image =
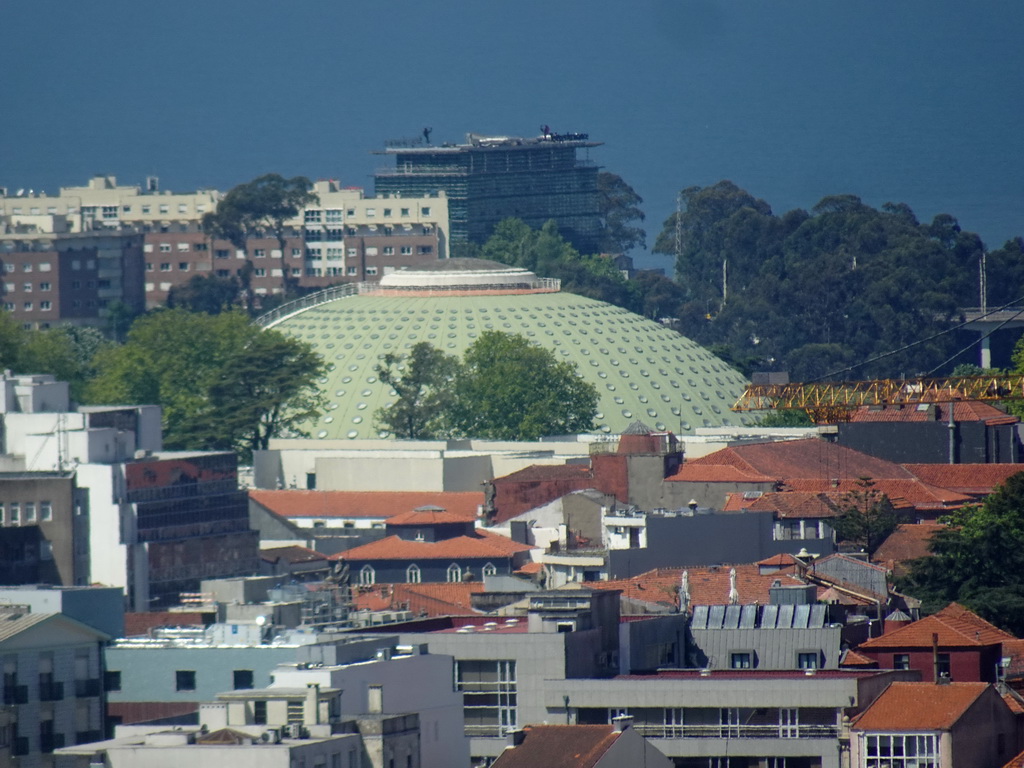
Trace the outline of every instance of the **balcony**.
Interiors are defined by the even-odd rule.
[[[760,725],[658,725],[640,724],[632,726],[638,733],[649,738],[683,738],[718,739],[723,738],[774,739],[785,738],[816,739],[837,738],[840,730],[834,725],[804,725],[794,726]]]
[[[4,687],[3,694],[3,702],[7,705],[27,704],[28,700],[28,687],[25,685],[11,685]]]
[[[87,679],[75,680],[75,696],[78,698],[100,696],[100,681],[97,677],[93,679]]]
[[[464,731],[466,736],[475,737],[501,737],[505,735],[509,727],[496,724],[465,724]]]
[[[63,683],[57,682],[41,682],[39,688],[39,700],[45,702],[61,701],[64,697],[64,688]]]

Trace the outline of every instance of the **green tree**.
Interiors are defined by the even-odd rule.
[[[644,221],[645,215],[639,206],[643,203],[642,198],[618,175],[608,172],[599,172],[597,182],[602,230],[600,248],[603,253],[623,253],[637,247],[646,249],[646,232],[636,224]]]
[[[277,239],[280,252],[283,290],[288,293],[292,285],[289,268],[286,259],[286,222],[297,216],[302,209],[318,200],[309,179],[303,176],[287,178],[272,172],[232,188],[219,203],[215,211],[205,214],[202,221],[204,229],[211,238],[216,237],[228,240],[238,249],[245,250],[248,237],[268,233]]]
[[[451,409],[450,420],[453,432],[458,435],[503,440],[534,440],[546,435],[574,434],[591,430],[597,409],[598,393],[594,387],[579,377],[574,365],[557,360],[552,352],[535,345],[522,336],[486,331],[466,350],[462,372],[455,384],[455,401]]]
[[[769,412],[761,417],[757,426],[764,427],[809,427],[814,426],[814,423],[805,411],[798,409],[782,409]]]
[[[195,275],[186,283],[172,287],[167,297],[167,306],[171,308],[179,307],[195,312],[204,312],[208,314],[217,314],[234,306],[240,294],[240,284],[236,277],[223,278],[204,275]]]
[[[408,355],[399,356],[389,352],[375,369],[380,380],[391,387],[396,398],[393,402],[379,410],[376,415],[377,426],[403,439],[433,439],[446,436],[448,414],[454,399],[454,383],[460,371],[459,359],[448,355],[426,342],[419,342],[413,346]]]
[[[225,312],[215,316],[171,308],[142,316],[132,327],[124,345],[101,350],[96,358],[97,374],[85,391],[90,402],[157,404],[162,407],[165,445],[172,449],[237,449],[245,459],[253,448],[263,447],[271,436],[297,432],[297,424],[311,415],[319,403],[317,381],[323,372],[323,363],[305,344],[273,331],[253,326],[242,312]]]
[[[898,585],[900,589],[922,600],[925,609],[930,613],[953,601],[962,603],[990,621],[1020,636],[1024,631],[1024,472],[1009,478],[979,505],[970,505],[956,511],[945,520],[949,525],[933,536],[930,548],[933,555],[914,562],[907,577]]]
[[[858,490],[847,493],[840,503],[842,513],[829,524],[837,534],[840,541],[860,547],[871,556],[878,547],[895,529],[900,521],[887,496],[874,488],[875,483],[870,477],[862,477],[857,480]]]

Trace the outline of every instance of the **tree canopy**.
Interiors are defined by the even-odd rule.
[[[375,368],[381,381],[391,386],[397,399],[376,413],[378,427],[401,439],[429,439],[441,436],[447,431],[446,419],[454,396],[454,381],[460,371],[460,360],[456,357],[447,355],[427,342],[420,342],[414,345],[406,357],[400,357],[392,353],[386,354],[382,363]]]
[[[423,342],[416,344],[404,359],[388,355],[377,369],[379,376],[395,390],[396,400],[376,413],[377,424],[401,438],[422,439],[448,437],[473,437],[504,440],[534,440],[547,435],[574,434],[592,429],[598,398],[597,390],[578,376],[574,365],[557,360],[551,352],[531,343],[525,337],[486,330],[466,351],[462,360],[448,355]]]
[[[935,336],[959,323],[958,308],[977,304],[978,262],[984,246],[976,235],[962,231],[953,217],[943,214],[922,225],[907,205],[889,203],[876,210],[851,194],[826,197],[810,211],[794,210],[777,217],[768,204],[726,180],[709,187],[691,187],[680,192],[683,207],[668,219],[652,250],[676,257],[676,279],[684,294],[673,314],[681,319],[685,334],[702,343],[729,347],[735,360],[757,359],[757,367],[789,371],[794,380],[807,380],[835,373],[834,379],[926,374],[945,365],[944,373],[953,367],[955,355],[970,339],[952,334]],[[1024,242],[1014,241],[988,255],[990,306],[1002,305],[1024,293]],[[881,356],[902,348],[898,354]]]
[[[322,405],[317,383],[324,370],[323,363],[307,344],[271,330],[261,330],[239,311],[210,315],[171,308],[146,315],[134,323],[124,345],[101,350],[94,360],[98,372],[85,393],[92,403],[153,403],[163,407],[164,444],[170,449],[235,449],[246,459],[254,449],[265,448],[270,437],[286,434],[302,435],[300,424],[318,413]]]
[[[988,620],[1019,636],[1024,632],[1024,472],[1011,477],[982,503],[957,510],[948,519],[948,526],[933,536],[931,546],[932,556],[913,562],[908,576],[898,585],[901,590],[922,600],[924,609],[929,613],[953,601],[960,602]]]
[[[0,317],[0,369],[29,374],[51,374],[58,380],[68,382],[72,400],[78,402],[83,398],[87,382],[94,374],[93,358],[98,351],[110,345],[101,332],[96,328],[63,325],[41,330],[25,330],[8,312],[1,312]]]
[[[203,229],[211,236],[228,240],[238,249],[244,250],[249,237],[265,234],[275,237],[278,241],[281,254],[282,280],[286,293],[290,285],[289,272],[285,265],[285,222],[297,216],[304,207],[317,201],[317,197],[308,178],[301,176],[287,178],[275,173],[269,173],[237,186],[227,192],[214,211],[205,214],[202,220]]]
[[[602,224],[602,233],[600,248],[603,253],[623,253],[637,247],[646,249],[646,232],[636,224],[644,222],[645,215],[639,206],[643,203],[642,199],[629,184],[616,174],[603,171],[598,173],[597,182],[599,197],[599,207]]]
[[[841,542],[862,548],[870,557],[884,540],[895,530],[900,520],[887,496],[874,488],[875,482],[870,477],[860,477],[857,482],[858,489],[845,495],[840,504],[840,515],[829,522]]]

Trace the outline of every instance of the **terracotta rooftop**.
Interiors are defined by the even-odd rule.
[[[410,511],[404,512],[388,518],[385,523],[389,526],[409,526],[460,523],[470,522],[464,513],[450,512],[442,507],[430,506],[423,506]]]
[[[214,613],[190,612],[127,612],[124,616],[125,624],[124,637],[147,636],[151,629],[162,627],[203,627],[213,621]]]
[[[523,552],[533,549],[530,545],[520,544],[492,532],[479,536],[461,536],[434,542],[406,540],[394,535],[332,555],[331,560],[359,561],[374,560],[417,560],[471,558],[494,558],[507,559],[519,552]]]
[[[770,589],[777,580],[785,586],[799,586],[805,584],[793,575],[793,569],[782,569],[761,575],[758,564],[744,564],[733,566],[703,566],[684,568],[659,568],[629,579],[589,583],[588,586],[598,589],[619,589],[625,598],[644,602],[677,605],[683,570],[688,572],[691,605],[729,605],[730,579],[730,570],[735,567],[737,590],[740,596],[740,604],[768,604],[770,600]]]
[[[933,535],[938,531],[944,529],[946,525],[931,523],[901,524],[896,529],[878,548],[872,557],[873,562],[883,564],[891,568],[892,564],[905,562],[927,556],[931,554],[928,547]]]
[[[919,682],[894,682],[861,714],[852,722],[854,730],[895,732],[910,731],[949,730],[986,690],[990,684],[978,682],[953,682],[941,685]]]
[[[915,476],[932,486],[944,488],[964,494],[979,495],[988,495],[1010,477],[1024,471],[1024,464],[1019,463],[1011,464],[990,463],[986,464],[909,464],[902,465]]]
[[[777,517],[787,519],[833,518],[839,516],[841,512],[835,500],[825,493],[805,492],[778,492],[767,493],[756,499],[743,509],[754,511],[768,511],[775,512]]]
[[[278,515],[288,518],[304,518],[308,517],[327,518],[378,518],[383,520],[426,505],[437,506],[465,520],[476,520],[479,506],[485,502],[483,492],[368,492],[300,490],[249,490],[249,498]]]
[[[539,726],[525,726],[523,743],[513,748],[504,750],[493,764],[492,768],[569,768],[592,768],[622,734],[609,725],[543,725]]]
[[[843,655],[839,664],[840,668],[876,668],[878,663],[874,660],[862,655],[849,648]]]
[[[485,591],[485,585],[479,581],[472,582],[408,584],[404,583],[386,584],[376,584],[371,587],[356,587],[353,591],[353,601],[357,608],[363,610],[408,610],[419,616],[429,617],[462,615],[473,611],[471,594]]]
[[[863,406],[852,412],[850,420],[853,423],[888,422],[894,423],[948,421],[948,404],[933,404],[921,410],[915,405],[900,406],[896,405],[879,407]],[[976,401],[961,401],[954,404],[953,414],[955,422],[982,422],[989,425],[1008,424],[1017,423],[1018,419],[987,403]]]
[[[520,482],[527,482],[544,481],[561,478],[578,478],[591,476],[591,471],[589,466],[582,464],[573,464],[551,465],[535,464],[495,479],[499,481]]]
[[[932,648],[932,634],[937,634],[939,647],[949,647],[988,646],[1016,639],[1011,635],[1004,632],[957,603],[952,603],[937,613],[862,643],[858,649],[880,650],[886,648]]]
[[[782,568],[795,567],[801,563],[791,554],[787,553],[780,553],[757,562],[757,566]]]

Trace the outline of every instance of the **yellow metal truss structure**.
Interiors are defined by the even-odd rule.
[[[896,405],[942,403],[961,401],[992,401],[1024,399],[1024,374],[983,376],[872,380],[843,382],[795,383],[768,385],[750,385],[733,407],[733,411],[749,411],[779,409],[804,409],[815,421],[828,423],[847,420],[852,410],[864,405]]]

